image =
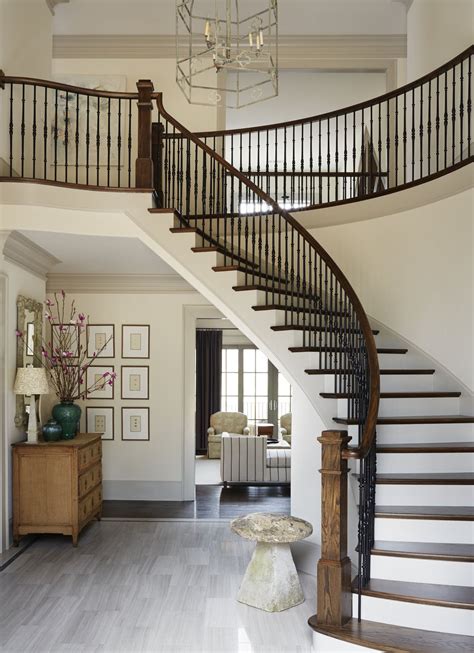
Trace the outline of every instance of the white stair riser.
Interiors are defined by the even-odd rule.
[[[376,653],[381,650],[374,649],[356,645],[351,642],[346,642],[318,633],[313,633],[313,650],[317,653]]]
[[[425,473],[450,472],[472,472],[474,468],[474,453],[433,453],[427,454],[423,453],[415,454],[393,454],[377,453],[377,469],[378,473],[394,473],[398,472],[402,473],[421,472]]]
[[[380,384],[381,392],[424,391],[432,391],[434,386],[434,375],[429,374],[410,375],[412,374],[394,375],[386,375],[382,374],[380,377]]]
[[[449,442],[471,440],[474,434],[473,429],[474,425],[469,423],[451,423],[447,424],[377,424],[377,439],[384,442],[403,442],[407,441],[420,442],[445,441]],[[357,438],[357,426],[350,425],[347,429],[352,439]]]
[[[375,518],[375,539],[389,541],[431,542],[442,543],[456,543],[469,544],[474,541],[474,522],[470,521],[456,521],[407,519]]]
[[[471,505],[474,497],[473,485],[413,485],[377,484],[376,491],[376,503],[381,506],[388,505],[398,505],[455,506]]]
[[[433,391],[433,375],[381,375],[380,382],[381,392]],[[325,375],[325,392],[335,392],[336,388],[335,375]]]
[[[473,612],[469,610],[428,605],[364,596],[362,596],[362,619],[402,626],[435,631],[473,636]],[[357,616],[357,595],[353,595],[353,613]]]
[[[459,414],[459,398],[382,398],[380,402],[379,413],[379,417],[394,416],[417,416],[440,415],[454,415]],[[339,399],[337,409],[337,417],[343,417],[347,416],[348,410],[348,404],[347,400]]]
[[[474,564],[466,562],[431,560],[374,555],[371,558],[371,574],[372,578],[400,581],[465,586],[474,586]]]

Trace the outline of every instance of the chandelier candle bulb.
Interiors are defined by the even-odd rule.
[[[249,34],[249,43],[250,47],[253,47],[253,36],[251,31]]]

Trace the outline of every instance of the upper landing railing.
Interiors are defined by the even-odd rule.
[[[308,118],[249,128],[202,132],[196,135],[285,208],[292,211],[348,202],[408,188],[447,173],[472,161],[472,57],[474,50],[473,45],[452,60],[420,79],[374,99],[339,110]]]
[[[472,161],[472,57],[474,50],[473,45],[448,63],[418,80],[377,98],[340,110],[309,118],[249,128],[195,134],[208,146],[285,208],[292,211],[348,202],[407,188],[447,173]],[[20,77],[9,77],[0,73],[0,177],[41,180],[51,182],[107,188],[149,188],[159,185],[165,174],[165,170],[152,171],[150,126],[156,118],[155,94],[150,82],[138,82],[136,93],[123,93],[81,88],[53,82]],[[170,156],[179,149],[180,132],[163,134],[163,148]],[[266,206],[238,206],[236,211],[264,210]]]

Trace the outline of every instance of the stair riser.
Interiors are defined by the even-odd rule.
[[[403,424],[377,425],[377,437],[382,442],[403,442],[408,441],[419,442],[445,441],[449,442],[470,440],[473,436],[473,424],[463,423],[454,423],[450,424]],[[351,437],[357,438],[357,427],[350,425],[347,429]],[[339,429],[347,430],[343,425],[338,425]]]
[[[422,505],[431,506],[450,505],[457,506],[470,505],[474,497],[473,486],[465,485],[399,485],[377,484],[376,491],[376,502],[380,505]]]
[[[394,416],[412,416],[435,415],[455,415],[460,413],[458,398],[389,398],[380,400],[379,417]],[[337,417],[347,417],[347,400],[339,399],[337,406]]]
[[[469,544],[474,541],[474,522],[470,522],[435,520],[395,519],[386,518],[375,518],[375,539],[385,541],[435,542],[438,543],[450,543]]]
[[[380,386],[381,392],[410,392],[433,391],[434,387],[434,375],[413,375],[406,374],[402,375],[380,375]],[[335,375],[325,375],[325,392],[336,392]]]
[[[435,631],[473,636],[473,612],[469,610],[443,607],[364,596],[362,596],[362,615],[365,620],[388,623],[395,625]],[[357,595],[353,595],[353,613],[357,616]]]
[[[378,653],[381,649],[374,649],[363,646],[359,646],[352,643],[343,641],[318,633],[313,633],[313,650],[318,653]]]
[[[431,560],[374,555],[371,558],[371,577],[379,579],[413,582],[465,586],[474,586],[474,564],[466,562]]]
[[[377,458],[377,471],[380,473],[404,473],[419,472],[423,473],[452,472],[471,472],[474,466],[474,453],[433,453],[427,454],[423,453],[415,454],[392,454],[378,453]]]

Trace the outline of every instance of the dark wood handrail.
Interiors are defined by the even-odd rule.
[[[246,128],[239,128],[227,130],[220,130],[196,132],[195,135],[200,138],[207,137],[215,137],[248,133],[255,133],[261,131],[271,130],[305,124],[338,117],[380,104],[402,95],[434,79],[465,59],[469,55],[474,54],[474,45],[472,45],[449,61],[436,69],[413,81],[386,93],[371,99],[336,110],[299,119],[270,124],[265,124],[258,126]]]
[[[374,337],[366,314],[360,301],[350,283],[339,267],[332,258],[316,240],[292,215],[282,208],[269,196],[254,183],[169,114],[163,106],[162,93],[154,94],[160,115],[209,156],[216,161],[226,170],[268,205],[272,207],[273,211],[280,214],[309,244],[327,264],[340,283],[351,303],[357,316],[363,335],[367,351],[369,371],[369,406],[359,446],[355,447],[348,447],[344,452],[344,457],[358,459],[365,458],[371,449],[374,441],[380,396],[380,379],[377,350]]]
[[[2,75],[0,71],[0,87],[6,83],[32,85],[39,87],[55,90],[60,90],[76,94],[102,98],[121,99],[138,99],[138,93],[106,91],[90,89],[52,81],[26,77],[8,76]]]

